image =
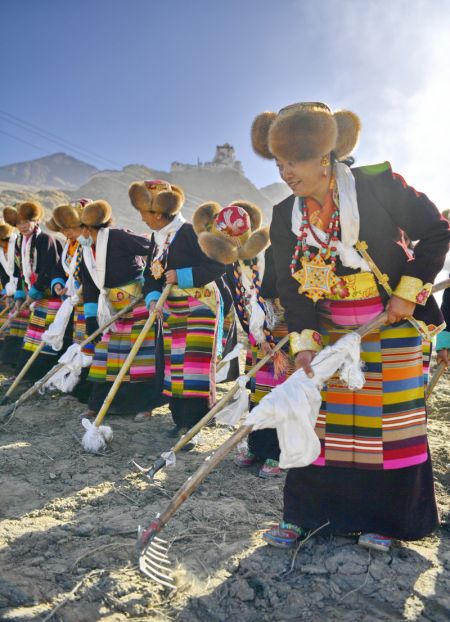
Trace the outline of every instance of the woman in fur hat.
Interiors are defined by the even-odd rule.
[[[431,463],[427,444],[421,333],[429,339],[443,320],[430,289],[443,264],[450,240],[449,226],[428,198],[411,187],[385,163],[351,169],[341,161],[351,154],[358,140],[360,125],[357,115],[347,111],[333,112],[323,103],[297,103],[277,113],[263,113],[255,119],[252,130],[253,147],[260,156],[276,160],[282,178],[290,187],[293,194],[274,208],[270,232],[280,298],[285,311],[297,368],[312,376],[314,355],[324,346],[387,309],[388,325],[364,338],[361,347],[367,381],[362,390],[352,392],[334,376],[322,392],[323,402],[315,429],[321,443],[321,454],[310,467],[289,469],[285,485],[283,522],[264,535],[267,542],[276,546],[291,546],[309,530],[328,524],[328,530],[340,533],[361,533],[359,541],[363,546],[388,550],[392,538],[414,540],[431,533],[438,523]],[[400,242],[402,229],[416,243],[411,261]]]
[[[80,270],[82,261],[82,247],[78,241],[78,237],[82,235],[81,217],[84,206],[89,203],[90,199],[81,199],[68,204],[60,205],[54,209],[51,219],[57,229],[66,239],[58,262],[53,271],[51,284],[52,292],[63,299],[77,295],[81,284]],[[65,330],[67,340],[71,343],[81,343],[86,337],[86,326],[82,292],[73,308],[73,315]],[[82,370],[81,378],[76,387],[72,392],[80,401],[86,401],[91,388],[90,384],[86,382],[88,367]],[[92,356],[94,349],[94,344],[88,344],[84,349],[85,354]],[[56,338],[61,339],[61,335]]]
[[[5,288],[8,296],[8,303],[11,309],[14,305],[14,295],[17,289],[18,275],[20,268],[20,258],[21,234],[17,232],[17,222],[18,220],[17,207],[5,207],[3,211],[3,218],[6,225],[10,226],[15,233],[12,233],[8,241],[8,245],[4,247],[6,271],[9,276],[4,275],[3,278],[8,280]],[[15,367],[17,365],[18,357],[21,351],[29,317],[29,310],[27,309],[12,321],[9,327],[5,332],[0,354],[0,359],[2,363]]]
[[[83,287],[84,310],[87,332],[91,334],[114,314],[142,295],[144,259],[149,253],[150,245],[148,238],[128,231],[112,227],[112,208],[106,201],[98,200],[86,204],[81,215],[82,235],[77,238],[83,248],[83,260],[80,270],[81,283]],[[128,355],[148,316],[145,304],[138,303],[133,310],[121,317],[96,345],[88,377],[92,387],[88,402],[88,410],[83,416],[95,416],[100,408],[123,363]],[[112,403],[110,413],[135,415],[136,421],[144,421],[151,416],[153,407],[160,404],[160,389],[156,375],[155,333],[151,330],[144,341]]]
[[[190,428],[204,416],[215,399],[215,373],[216,355],[219,333],[220,295],[214,281],[224,273],[225,266],[208,258],[200,249],[194,229],[180,214],[185,199],[183,191],[173,184],[159,180],[132,183],[128,192],[132,203],[141,214],[142,219],[153,231],[149,256],[145,272],[145,289],[146,303],[150,310],[155,306],[165,284],[172,284],[172,291],[164,306],[163,322],[164,344],[164,393],[169,399],[169,405],[175,424],[174,435],[180,434],[183,429]]]
[[[276,288],[272,249],[270,245],[268,227],[262,227],[262,212],[257,206],[247,201],[236,201],[222,209],[216,202],[202,204],[194,213],[193,224],[199,239],[200,248],[211,258],[227,265],[226,277],[233,296],[234,306],[242,328],[249,337],[250,345],[247,352],[246,367],[252,367],[283,337],[288,333]],[[234,461],[239,467],[248,467],[258,460],[264,461],[258,475],[264,478],[276,476],[281,473],[278,463],[280,451],[276,430],[270,428],[253,432],[249,436],[247,449],[238,452]],[[250,410],[274,387],[284,381],[286,377],[288,359],[282,352],[275,360],[263,367],[250,382],[251,393]]]
[[[15,275],[18,279],[16,291],[14,295],[16,310],[25,302],[28,308],[32,304],[31,311],[23,340],[23,349],[17,360],[17,367],[21,368],[40,344],[42,335],[52,322],[61,303],[60,299],[52,296],[50,290],[51,272],[58,259],[60,246],[52,236],[42,231],[39,224],[44,215],[44,210],[41,205],[35,202],[28,201],[19,205],[17,209],[17,227],[21,235],[20,242],[20,254],[17,258]],[[57,354],[51,347],[45,346],[26,376],[33,379],[39,378],[47,372],[54,363],[54,358]],[[10,335],[14,333],[14,325],[12,325]]]
[[[17,235],[15,227],[3,220],[0,224],[0,281],[2,290],[1,294],[3,297],[0,307],[0,311],[4,311],[5,307],[10,307],[10,297],[15,293],[16,285],[16,280],[14,276],[15,242],[16,244]],[[0,327],[6,319],[4,314],[0,321]]]

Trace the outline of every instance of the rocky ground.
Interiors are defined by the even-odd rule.
[[[43,621],[64,622],[122,622],[126,620],[159,621],[250,622],[304,620],[372,621],[377,620],[430,620],[441,622],[450,620],[450,532],[445,524],[432,536],[416,543],[397,543],[390,554],[366,551],[358,547],[353,538],[326,538],[315,535],[294,552],[276,550],[263,545],[260,533],[281,516],[283,478],[265,481],[256,477],[256,469],[237,470],[229,456],[177,513],[161,535],[169,541],[177,590],[171,591],[156,584],[138,572],[135,553],[135,537],[137,524],[147,525],[191,473],[231,432],[225,428],[206,428],[200,446],[188,453],[180,453],[176,468],[159,473],[153,485],[133,470],[131,459],[147,464],[172,444],[166,435],[172,424],[166,408],[161,408],[149,422],[138,424],[125,417],[109,417],[115,436],[104,455],[88,455],[79,444],[83,431],[77,415],[83,408],[74,398],[57,396],[42,396],[21,407],[0,433],[0,619],[7,622]],[[450,519],[450,471],[450,376],[442,380],[430,402],[430,442],[435,466],[437,493],[443,518]]]

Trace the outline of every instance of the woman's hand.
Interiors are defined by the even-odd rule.
[[[169,270],[165,273],[166,283],[166,284],[170,284],[173,285],[178,283],[176,270]]]
[[[264,356],[265,356],[271,353],[272,351],[272,346],[267,341],[263,341],[260,348]]]
[[[415,303],[411,302],[399,297],[392,295],[387,305],[386,310],[388,314],[388,323],[391,324],[401,321],[413,315],[415,308]]]
[[[156,309],[156,303],[157,305],[156,301],[152,301],[150,304],[149,309],[149,315],[151,315],[156,310],[156,316],[158,320],[161,320],[163,316],[163,309],[161,308]]]
[[[58,296],[63,296],[66,292],[68,290],[59,283],[57,283],[54,287],[55,292],[57,295]]]
[[[437,356],[437,362],[441,364],[441,362],[445,364],[445,367],[448,367],[449,363],[449,350],[445,348],[438,351]]]
[[[314,373],[312,369],[311,364],[313,360],[316,355],[316,352],[309,350],[305,350],[298,353],[295,357],[295,370],[303,369],[306,375],[310,378],[314,377]]]

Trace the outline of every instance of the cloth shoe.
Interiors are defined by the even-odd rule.
[[[245,450],[240,451],[235,455],[234,460],[234,464],[241,468],[245,468],[251,466],[256,460],[256,456],[251,452],[247,449],[243,449]]]
[[[392,539],[388,537],[381,535],[373,533],[364,533],[359,536],[358,543],[361,546],[368,549],[377,550],[387,552],[390,550],[392,543]]]
[[[271,459],[265,459],[264,463],[258,473],[258,476],[265,479],[275,477],[281,476],[281,469],[279,465],[278,461]]]
[[[80,419],[86,418],[93,419],[97,416],[97,412],[93,410],[89,409],[80,414]]]
[[[151,418],[152,414],[152,410],[148,411],[144,411],[140,412],[135,415],[134,420],[136,422],[142,422],[147,421]]]
[[[274,525],[271,529],[265,532],[262,536],[265,541],[272,546],[280,548],[291,548],[299,541],[305,538],[306,534],[302,527],[282,521],[278,525]]]

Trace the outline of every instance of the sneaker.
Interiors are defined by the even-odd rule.
[[[281,475],[281,469],[279,465],[278,461],[271,459],[266,459],[264,463],[258,473],[258,476],[265,479],[268,478],[277,477]]]
[[[291,548],[299,541],[305,538],[306,534],[302,528],[290,523],[288,523],[283,521],[277,525],[275,525],[269,530],[262,535],[263,539],[272,546],[280,548]]]
[[[150,411],[146,411],[140,412],[135,415],[134,420],[136,422],[142,422],[147,421],[151,418],[152,414],[152,413],[151,409]]]
[[[364,533],[359,536],[358,543],[361,546],[368,549],[377,550],[387,552],[389,552],[392,543],[392,539],[388,537],[373,533]]]
[[[243,449],[245,450],[240,451],[235,455],[234,460],[234,464],[241,468],[250,467],[256,460],[256,456],[251,452],[247,449]]]

